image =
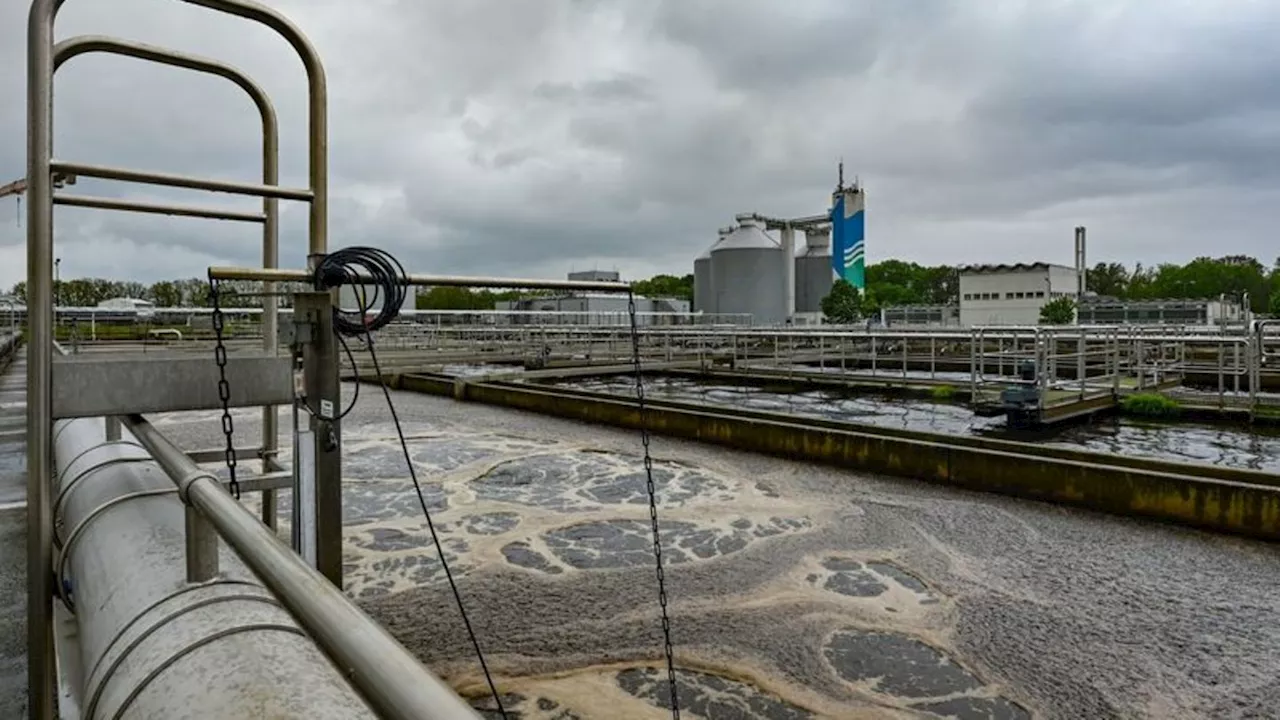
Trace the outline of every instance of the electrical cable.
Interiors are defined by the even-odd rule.
[[[333,322],[335,331],[341,341],[344,336],[364,339],[373,364],[376,380],[383,392],[409,473],[434,546],[487,684],[501,716],[505,720],[507,715],[466,610],[438,535],[413,464],[401,423],[380,366],[375,349],[372,332],[385,326],[397,317],[407,295],[407,275],[399,262],[385,251],[368,247],[353,247],[336,251],[324,257],[317,265],[314,275],[315,286],[322,289],[347,284],[357,287],[358,320],[352,320],[345,311],[335,307]],[[369,320],[368,312],[382,295],[385,299],[377,315]],[[368,286],[374,289],[373,299],[369,299],[365,290]],[[349,355],[350,349],[342,342]]]

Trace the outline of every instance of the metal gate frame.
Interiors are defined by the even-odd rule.
[[[309,101],[309,188],[283,188],[278,185],[278,130],[274,109],[263,89],[237,69],[217,61],[103,36],[80,36],[54,44],[55,19],[65,0],[33,0],[28,18],[27,297],[28,319],[27,450],[28,532],[28,651],[29,717],[35,720],[53,720],[57,715],[57,673],[53,637],[52,521],[49,484],[52,470],[52,374],[54,331],[53,264],[53,205],[59,205],[263,223],[263,266],[271,269],[278,264],[278,199],[309,202],[308,264],[325,254],[327,247],[327,90],[324,70],[318,52],[301,31],[283,15],[252,0],[179,0],[185,3],[237,16],[269,27],[286,40],[300,56],[307,76]],[[178,175],[64,162],[53,158],[53,76],[67,59],[90,52],[114,53],[227,78],[245,90],[260,111],[263,127],[263,180],[261,184],[209,180]],[[54,176],[81,176],[263,197],[263,213],[234,212],[200,207],[146,203],[54,193]],[[264,408],[261,455],[265,463],[273,463],[277,449],[275,407]],[[277,352],[277,307],[268,301],[263,312],[264,350],[272,356]],[[264,494],[264,516],[275,516],[274,492]]]

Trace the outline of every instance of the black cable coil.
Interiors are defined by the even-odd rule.
[[[354,286],[359,311],[353,312],[334,307],[334,328],[337,333],[349,337],[369,337],[371,333],[384,327],[398,316],[407,297],[408,277],[401,263],[385,251],[371,247],[355,246],[334,251],[323,258],[316,267],[313,278],[316,288],[324,290],[343,285]],[[382,298],[381,306],[372,318],[368,318],[368,311],[379,303]],[[367,288],[373,288],[372,297],[368,296]]]

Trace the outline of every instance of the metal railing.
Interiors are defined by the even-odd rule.
[[[52,560],[52,521],[49,493],[52,451],[53,273],[53,210],[54,204],[263,223],[263,266],[274,267],[277,259],[277,197],[309,202],[309,258],[322,255],[327,249],[327,95],[325,74],[318,54],[306,37],[283,15],[252,0],[188,0],[184,2],[248,19],[274,29],[298,52],[307,73],[309,94],[309,184],[305,189],[278,188],[278,140],[273,109],[262,90],[241,72],[221,63],[135,43],[94,36],[73,38],[54,45],[54,25],[64,0],[32,0],[28,21],[28,125],[27,184],[28,376],[28,581],[29,717],[50,720],[57,715],[51,605],[54,588],[48,570]],[[263,121],[263,183],[257,184],[216,181],[151,172],[55,161],[53,157],[53,76],[59,65],[74,55],[93,51],[112,52],[226,77],[245,89],[258,107]],[[230,212],[218,209],[55,194],[55,176],[67,173],[160,185],[258,196],[263,198],[263,213]],[[263,454],[274,454],[276,439],[274,411],[264,414]],[[265,312],[263,345],[267,353],[275,353],[274,308]],[[274,501],[264,497],[264,507],[274,518]]]
[[[121,418],[122,423],[161,466],[177,488],[177,496],[199,516],[187,524],[188,582],[206,582],[217,574],[217,538],[222,538],[294,617],[380,717],[413,720],[436,718],[476,718],[477,713],[374,621],[231,496],[212,473],[202,470],[140,415]]]

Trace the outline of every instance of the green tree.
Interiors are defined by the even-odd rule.
[[[1270,314],[1274,317],[1280,318],[1280,289],[1270,295],[1268,310]]]
[[[181,305],[182,298],[180,289],[174,282],[168,281],[162,281],[154,284],[147,290],[147,297],[159,307],[176,307]]]
[[[923,266],[916,263],[891,259],[867,266],[866,285],[871,295],[881,304],[886,306],[920,304],[952,304],[958,301],[959,268],[947,266]]]
[[[840,279],[835,282],[827,295],[821,300],[821,309],[825,317],[826,322],[836,324],[850,324],[858,322],[868,315],[871,298],[869,292],[865,293],[861,292],[846,280]]]
[[[679,277],[671,275],[660,274],[646,280],[636,281],[633,285],[635,292],[639,295],[650,297],[673,298],[691,301],[693,299],[694,281],[692,274]]]
[[[492,293],[484,291],[473,291],[467,288],[453,287],[429,287],[418,293],[415,302],[415,307],[419,309],[432,310],[494,310],[494,298]]]
[[[1097,263],[1086,275],[1087,289],[1100,295],[1121,298],[1127,294],[1130,278],[1130,274],[1123,264],[1113,262],[1109,263]]]
[[[1075,301],[1069,297],[1059,297],[1051,300],[1041,307],[1040,314],[1040,323],[1052,325],[1066,325],[1074,322],[1076,308]]]

